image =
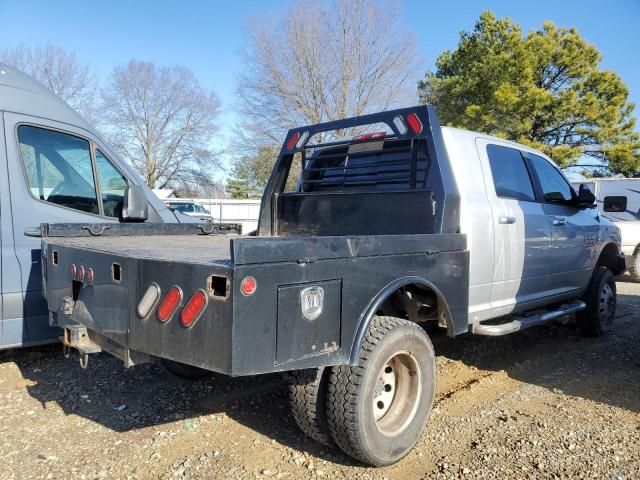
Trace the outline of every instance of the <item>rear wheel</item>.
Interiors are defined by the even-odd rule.
[[[318,442],[328,446],[335,446],[330,434],[326,417],[326,405],[327,383],[330,369],[325,368],[295,371],[291,373],[289,387],[289,397],[293,416],[299,428],[308,436]]]
[[[329,378],[327,402],[327,415],[329,427],[335,442],[347,454],[369,465],[378,466],[388,465],[396,462],[406,455],[418,441],[430,414],[434,398],[436,377],[435,357],[432,345],[424,330],[412,322],[392,317],[374,317],[361,347],[358,365],[354,367],[342,366],[333,367]]]
[[[171,360],[163,358],[162,362],[169,372],[181,378],[194,380],[206,377],[212,375],[211,371],[197,367],[185,364]]]
[[[607,267],[599,266],[594,272],[588,288],[583,298],[586,304],[586,308],[576,314],[578,329],[584,336],[596,337],[608,331],[611,327],[613,319],[615,315],[617,298],[616,293],[616,286],[613,274]]]

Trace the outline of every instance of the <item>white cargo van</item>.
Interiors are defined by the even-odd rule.
[[[47,305],[42,295],[40,239],[27,235],[42,223],[77,222],[90,224],[98,222],[142,221],[146,207],[148,222],[176,222],[177,218],[151,191],[130,167],[116,155],[108,145],[82,117],[44,86],[16,69],[0,63],[0,234],[1,246],[0,269],[0,349],[57,341],[59,330],[49,326]],[[131,202],[143,206],[136,214],[131,210]]]

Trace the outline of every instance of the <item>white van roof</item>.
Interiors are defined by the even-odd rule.
[[[64,122],[87,129],[91,129],[83,117],[69,106],[65,102],[43,85],[24,73],[8,65],[0,63],[0,111],[19,113]]]

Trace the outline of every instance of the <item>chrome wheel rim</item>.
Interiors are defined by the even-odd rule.
[[[422,389],[422,375],[417,361],[411,353],[403,351],[395,354],[388,359],[381,369],[376,380],[372,402],[374,419],[379,430],[388,435],[397,434],[404,430],[413,419],[420,401]]]
[[[614,292],[610,285],[607,283],[603,285],[600,293],[599,304],[599,310],[600,318],[603,323],[610,323],[612,320],[613,314],[615,310],[615,305],[616,301]]]

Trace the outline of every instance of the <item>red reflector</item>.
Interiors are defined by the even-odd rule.
[[[183,309],[180,316],[181,324],[185,327],[189,327],[197,320],[204,310],[207,304],[207,296],[205,292],[201,290],[197,290],[191,297]]]
[[[82,266],[81,265],[78,269],[77,274],[77,280],[82,281],[84,280],[85,272],[85,268]]]
[[[411,113],[407,115],[407,123],[414,134],[418,134],[422,131],[423,127],[422,123],[418,117],[415,113]]]
[[[241,283],[241,291],[244,295],[248,296],[254,294],[257,288],[257,283],[254,277],[248,276],[243,279]]]
[[[75,280],[77,273],[77,268],[75,264],[72,264],[70,267],[70,274],[72,278],[72,280]]]
[[[88,284],[92,284],[94,280],[94,273],[91,267],[86,271],[86,275],[85,277],[86,281]]]
[[[295,146],[298,141],[300,137],[300,133],[298,132],[293,132],[289,138],[286,145],[287,149],[287,150],[291,150]]]
[[[180,288],[176,286],[171,288],[167,293],[165,297],[162,301],[158,308],[157,313],[158,320],[165,322],[169,320],[172,316],[182,300],[182,292]]]
[[[384,139],[386,135],[385,132],[378,132],[374,133],[371,133],[358,135],[352,138],[351,143],[361,142],[366,141]]]

